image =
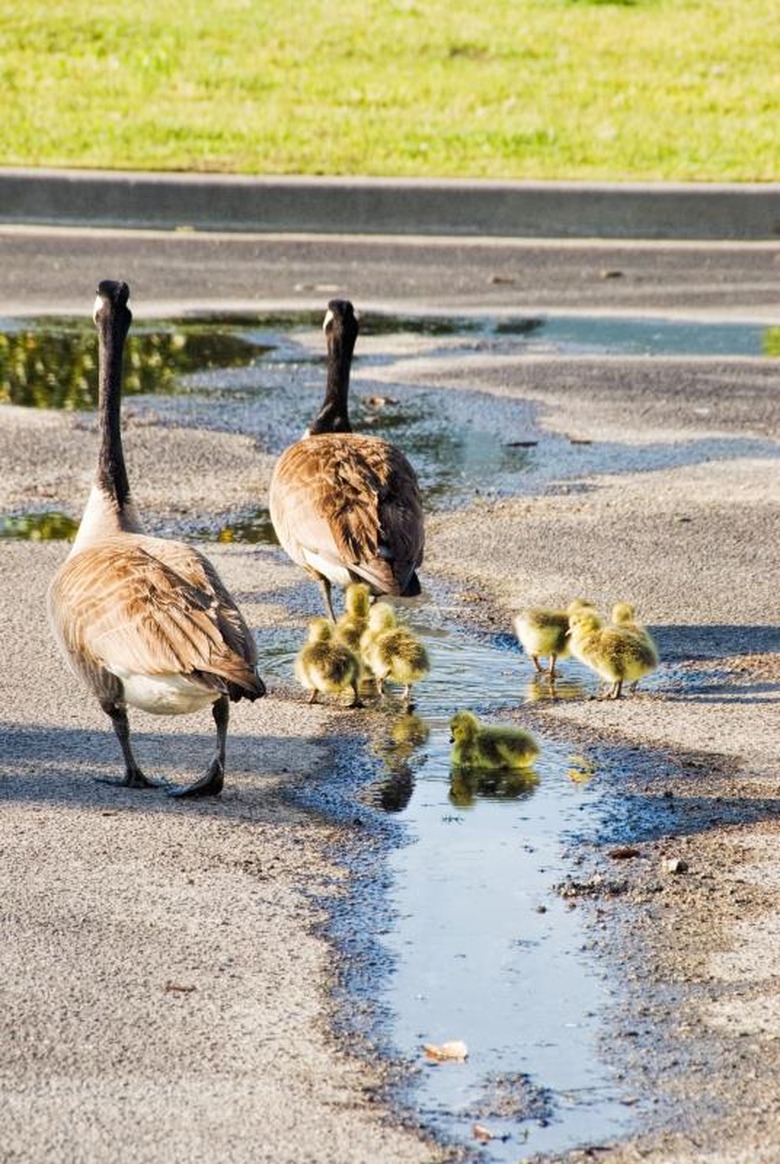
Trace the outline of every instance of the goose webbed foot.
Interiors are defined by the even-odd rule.
[[[220,795],[224,786],[224,768],[219,759],[215,758],[202,778],[191,784],[180,788],[171,789],[168,794],[171,798],[200,798]]]
[[[105,777],[96,777],[97,782],[121,787],[125,787],[135,789],[155,789],[167,787],[164,781],[151,780],[139,769],[127,772],[124,778],[120,779]]]

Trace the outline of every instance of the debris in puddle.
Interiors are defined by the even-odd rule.
[[[625,880],[614,880],[608,879],[599,874],[594,874],[590,879],[579,881],[569,878],[553,887],[561,898],[570,898],[608,896],[617,896],[627,892],[630,884]]]
[[[428,1059],[437,1062],[443,1062],[447,1061],[460,1062],[464,1061],[468,1055],[468,1049],[466,1043],[461,1040],[452,1040],[439,1044],[424,1044],[423,1049]]]
[[[684,859],[675,857],[667,857],[662,859],[661,864],[661,871],[666,874],[682,874],[687,872],[689,868],[688,864]]]
[[[481,1124],[475,1123],[472,1128],[472,1132],[473,1138],[482,1144],[486,1144],[493,1140],[499,1140],[503,1142],[509,1139],[509,1135],[494,1133],[488,1128]]]
[[[365,404],[370,407],[379,409],[389,405],[394,405],[398,403],[397,399],[392,397],[374,394],[363,398]]]
[[[505,442],[505,447],[510,448],[528,448],[535,447],[539,444],[538,440],[528,439],[526,440],[518,440]]]

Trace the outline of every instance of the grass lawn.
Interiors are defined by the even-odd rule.
[[[0,122],[0,164],[209,171],[260,174],[318,174],[551,179],[779,180],[780,171],[780,0],[490,0],[484,4],[454,0],[343,0],[312,4],[311,0],[128,0],[105,9],[90,0],[5,0],[0,8],[0,66],[3,116]]]

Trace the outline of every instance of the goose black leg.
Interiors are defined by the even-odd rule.
[[[139,789],[162,787],[161,783],[148,779],[140,768],[136,761],[131,748],[128,716],[125,709],[113,702],[101,701],[101,707],[111,719],[115,733],[120,743],[125,763],[125,778],[120,780],[109,778],[97,777],[99,782]]]
[[[229,700],[227,695],[221,695],[214,705],[212,712],[217,731],[217,749],[216,754],[205,774],[201,779],[190,785],[169,791],[168,795],[177,798],[189,798],[217,796],[222,792],[224,785],[224,773],[227,733],[229,718]]]
[[[336,619],[332,603],[331,588],[331,583],[327,578],[321,577],[320,579],[320,583],[328,613],[331,620],[335,625]]]

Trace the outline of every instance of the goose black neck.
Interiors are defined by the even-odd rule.
[[[130,310],[124,305],[117,305],[100,313],[96,321],[99,344],[99,406],[101,438],[97,472],[97,484],[107,494],[115,498],[120,509],[128,502],[130,492],[123,452],[121,433],[121,408],[122,366],[124,347],[132,316]]]
[[[334,328],[328,333],[327,380],[325,400],[321,409],[309,430],[311,434],[352,432],[348,409],[348,396],[351,366],[357,332]]]

